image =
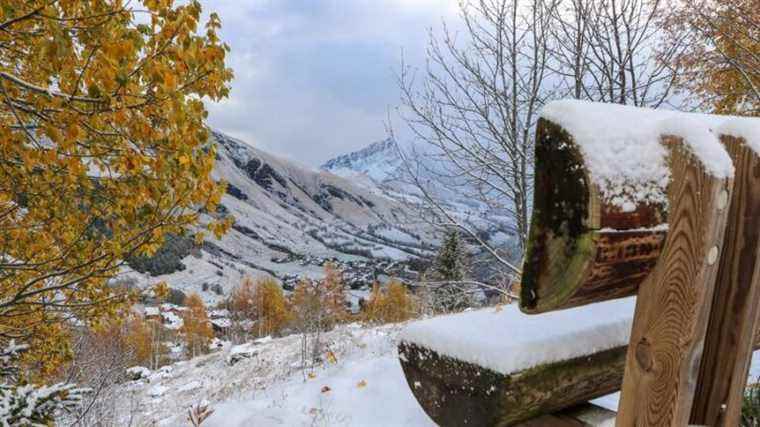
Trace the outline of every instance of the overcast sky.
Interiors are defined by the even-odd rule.
[[[424,54],[428,28],[440,29],[442,20],[454,23],[456,16],[456,0],[203,0],[204,12],[216,11],[222,19],[222,36],[232,49],[228,62],[235,74],[230,98],[220,103],[208,105],[210,126],[272,153],[315,166],[336,155],[355,150],[385,137],[384,123],[388,109],[399,105],[399,93],[395,80],[402,54],[409,65],[424,66]]]

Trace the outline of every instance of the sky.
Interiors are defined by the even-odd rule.
[[[440,31],[443,21],[454,26],[457,16],[457,0],[203,0],[204,12],[217,11],[222,21],[221,37],[232,47],[227,63],[235,72],[230,98],[208,106],[210,126],[271,153],[315,167],[336,155],[356,150],[387,137],[385,123],[389,112],[400,104],[400,94],[395,80],[403,59],[409,66],[424,67],[428,30]]]

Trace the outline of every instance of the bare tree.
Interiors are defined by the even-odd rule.
[[[517,236],[517,253],[523,253],[527,241],[533,182],[534,129],[542,107],[547,101],[567,97],[656,108],[671,101],[680,66],[674,59],[685,50],[687,37],[679,32],[668,40],[658,24],[665,18],[665,0],[473,0],[460,2],[460,15],[465,31],[464,35],[453,32],[444,24],[441,37],[430,32],[427,65],[421,73],[403,65],[398,79],[402,94],[401,116],[411,130],[416,143],[400,152],[407,178],[418,189],[424,202],[425,218],[439,226],[459,228],[486,251],[511,275],[519,276],[520,270],[503,248],[493,247],[471,219],[453,213],[442,196],[442,187],[487,207],[486,214],[492,217],[502,214],[511,219],[507,232]]]
[[[675,34],[670,43],[665,44],[665,35],[657,25],[665,15],[665,0],[564,0],[553,9],[551,53],[551,67],[564,82],[569,95],[575,98],[656,108],[670,100],[679,71],[671,59],[680,54],[685,48],[684,34]]]
[[[127,380],[126,370],[134,358],[134,349],[129,346],[126,339],[127,333],[126,326],[114,326],[102,331],[95,331],[88,329],[77,331],[77,336],[74,342],[75,357],[64,373],[66,381],[85,385],[92,390],[78,410],[71,413],[62,425],[91,426],[119,426],[119,414],[125,413],[126,403],[124,393],[118,386]]]
[[[527,240],[530,204],[532,191],[533,131],[541,106],[554,95],[547,80],[549,55],[548,46],[552,4],[540,0],[524,3],[517,0],[480,0],[460,3],[460,15],[467,33],[463,42],[445,24],[440,39],[431,30],[428,51],[428,63],[421,78],[410,68],[403,65],[398,79],[402,94],[402,116],[416,138],[426,146],[422,155],[414,150],[402,154],[406,171],[428,205],[431,216],[439,226],[457,227],[493,255],[498,262],[513,274],[519,274],[519,268],[488,243],[470,222],[450,214],[435,188],[442,183],[465,198],[477,200],[492,212],[502,212],[511,219],[508,231],[517,237],[517,244],[523,249]],[[439,161],[418,162],[422,156]]]

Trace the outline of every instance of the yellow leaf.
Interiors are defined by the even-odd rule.
[[[198,246],[202,245],[205,237],[205,233],[203,232],[199,232],[195,234],[194,239],[196,245]]]

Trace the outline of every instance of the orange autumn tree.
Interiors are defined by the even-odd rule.
[[[304,368],[318,360],[324,352],[324,344],[322,340],[322,332],[331,330],[338,323],[347,318],[346,297],[342,279],[342,274],[333,264],[329,263],[324,266],[325,277],[321,280],[302,279],[293,291],[290,300],[293,330],[300,335],[301,347],[300,351],[301,365]]]
[[[234,320],[251,320],[255,321],[252,332],[259,336],[278,334],[283,330],[291,318],[291,314],[285,297],[281,287],[277,281],[269,277],[253,280],[247,276],[232,293],[229,304]]]
[[[258,336],[263,336],[275,334],[279,334],[289,321],[291,316],[286,300],[281,287],[273,278],[262,278],[256,281],[255,289],[253,299],[256,317],[256,324],[255,328]]]
[[[183,324],[179,331],[184,337],[187,353],[192,357],[205,353],[213,336],[213,330],[203,301],[197,293],[193,293],[186,299],[186,306],[187,310],[182,313]]]
[[[663,22],[663,30],[673,43],[666,45],[665,50],[679,43],[687,47],[681,54],[673,56],[672,66],[681,69],[680,78],[681,86],[698,96],[707,108],[717,113],[760,116],[760,0],[733,0],[729,1],[707,0],[673,0],[670,5],[671,11]]]
[[[341,274],[342,273],[329,263],[324,266],[325,278],[317,281],[305,279],[300,281],[291,295],[291,307],[294,325],[299,332],[329,331],[336,323],[342,322],[347,316],[346,305],[346,297]]]
[[[404,284],[397,280],[393,279],[388,284],[384,291],[379,284],[375,283],[369,298],[364,309],[364,315],[367,321],[379,323],[390,323],[401,322],[412,318],[415,314],[417,306],[412,295],[409,292]]]
[[[165,233],[184,233],[199,222],[199,210],[213,211],[223,192],[223,186],[211,179],[215,148],[207,143],[204,100],[216,101],[227,96],[232,73],[224,64],[228,48],[218,37],[220,21],[214,13],[202,27],[200,2],[192,0],[176,4],[171,0],[145,0],[135,3],[118,0],[3,0],[0,17],[0,342],[15,339],[31,343],[29,358],[38,360],[52,348],[65,347],[66,334],[49,326],[73,319],[83,322],[116,315],[127,295],[105,284],[129,255],[152,254],[161,244]],[[225,231],[228,222],[202,224],[217,235]],[[52,366],[61,360],[45,360]]]

